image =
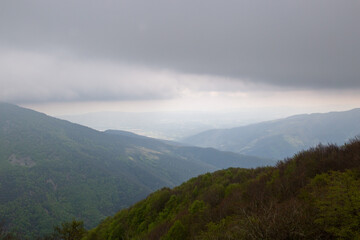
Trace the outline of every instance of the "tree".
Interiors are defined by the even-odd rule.
[[[7,229],[5,225],[5,222],[4,221],[0,221],[0,240],[17,240],[18,238],[10,232]]]
[[[164,240],[183,240],[187,238],[187,232],[185,227],[181,222],[180,220],[177,220],[169,230],[165,237],[164,236]]]
[[[60,240],[79,240],[83,237],[86,232],[85,228],[84,227],[83,221],[77,221],[74,219],[70,222],[65,222],[60,225],[62,226],[56,226],[54,229],[53,239]]]
[[[319,213],[315,222],[323,227],[328,232],[342,239],[360,239],[360,233],[359,229],[360,223],[360,181],[358,178],[358,173],[354,171],[349,170],[345,172],[334,172],[318,175],[311,184],[319,189],[314,193],[315,201],[315,205],[318,209]]]

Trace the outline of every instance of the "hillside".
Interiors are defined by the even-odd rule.
[[[228,129],[219,129],[206,131],[182,140],[182,142],[192,145],[202,147],[212,147],[220,150],[236,152],[242,154],[281,160],[298,152],[315,146],[320,143],[326,144],[330,143],[339,145],[343,144],[350,139],[360,134],[360,109],[352,109],[354,110],[342,112],[334,112],[322,114],[297,115],[283,119],[259,123],[246,126]]]
[[[256,158],[242,156],[231,153],[222,152],[212,149],[187,148],[179,146],[168,145],[160,141],[131,134],[116,134],[109,132],[101,132],[13,105],[0,103],[0,216],[12,229],[28,238],[45,234],[51,231],[55,224],[75,218],[83,219],[86,227],[93,227],[101,220],[121,209],[143,198],[150,193],[164,186],[173,187],[190,178],[202,173],[232,166],[239,166],[250,167],[258,164],[263,165],[269,163]],[[217,157],[212,159],[207,159],[209,155]]]
[[[269,159],[256,157],[252,156],[243,155],[231,152],[220,151],[213,148],[205,148],[188,146],[184,146],[176,142],[167,141],[154,139],[147,137],[124,131],[116,130],[108,130],[104,132],[112,135],[125,136],[129,136],[128,141],[132,141],[133,144],[137,145],[141,145],[147,144],[146,146],[152,149],[163,150],[170,151],[177,156],[190,160],[194,162],[199,162],[208,166],[214,169],[222,169],[230,167],[234,167],[253,168],[258,166],[273,165],[277,162]]]
[[[335,145],[324,146],[320,145],[307,151],[302,152],[287,160],[279,162],[275,167],[267,167],[252,169],[231,168],[199,176],[173,189],[164,188],[151,194],[145,199],[107,219],[85,235],[84,240],[109,239],[162,239],[166,240],[203,239],[225,239],[229,240],[252,239],[360,239],[360,140],[353,140],[343,146],[339,147]]]

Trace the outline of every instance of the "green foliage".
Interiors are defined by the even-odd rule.
[[[53,118],[37,112],[8,104],[0,103],[0,216],[8,222],[10,230],[17,232],[25,239],[33,239],[39,236],[49,234],[54,226],[74,218],[83,220],[86,228],[92,228],[107,217],[145,197],[152,192],[165,186],[175,186],[190,178],[206,172],[226,167],[230,165],[246,163],[243,156],[214,150],[189,147],[171,146],[157,140],[135,135],[117,134],[115,130],[110,133],[96,131],[76,124]],[[178,210],[173,209],[178,200],[171,197],[170,189],[165,190],[153,195],[152,201],[142,208],[129,212],[133,231],[147,232],[163,223],[164,219],[174,218]],[[118,227],[118,234],[123,231]]]
[[[74,219],[73,220],[68,222],[64,222],[59,226],[55,226],[53,231],[52,233],[42,237],[39,237],[36,239],[41,240],[80,240],[84,236],[86,232],[83,221],[78,221]]]
[[[210,204],[210,206],[215,206],[219,204],[222,200],[224,197],[225,193],[225,189],[223,185],[224,184],[215,183],[208,187],[207,189],[208,190],[203,193],[203,200]]]
[[[18,239],[15,234],[14,234],[11,232],[9,232],[4,221],[0,221],[0,240],[18,240]]]
[[[206,208],[206,203],[205,205],[204,201],[200,200],[195,200],[191,205],[189,208],[189,213],[192,214],[196,214],[204,212]]]
[[[187,237],[187,231],[185,227],[181,222],[182,221],[177,220],[172,226],[169,230],[167,234],[161,239],[166,240],[185,240]]]
[[[333,145],[316,147],[298,154],[291,159],[279,162],[276,166],[251,169],[232,168],[198,176],[172,189],[164,188],[155,192],[131,207],[120,211],[112,217],[104,218],[117,210],[141,198],[148,193],[163,186],[172,186],[191,176],[204,171],[203,165],[193,165],[197,156],[215,159],[208,153],[195,149],[170,146],[147,139],[109,135],[29,111],[10,107],[6,114],[0,114],[0,215],[9,222],[9,228],[23,234],[21,239],[31,239],[49,233],[52,226],[75,218],[84,220],[84,224],[74,221],[56,228],[57,238],[65,238],[69,232],[78,239],[84,232],[84,227],[95,226],[100,220],[104,219],[97,227],[86,233],[83,239],[99,240],[126,239],[337,239],[359,239],[360,185],[359,181],[360,151],[360,141],[356,139],[341,147]],[[186,162],[180,155],[187,156]]]
[[[321,174],[315,177],[312,182],[312,187],[318,191],[313,191],[315,207],[318,209],[318,214],[315,222],[324,228],[328,232],[342,239],[360,239],[360,234],[359,230],[360,222],[360,183],[359,172],[349,170],[345,172],[333,172]]]
[[[225,239],[332,239],[355,239],[359,238],[360,231],[358,227],[360,223],[360,141],[356,140],[341,147],[332,145],[326,146],[320,146],[298,154],[293,158],[278,163],[276,167],[267,167],[252,169],[232,168],[198,176],[173,189],[163,189],[152,194],[146,199],[108,219],[90,232],[84,239],[206,239],[210,240]]]
[[[63,240],[79,240],[83,237],[86,232],[83,222],[81,221],[71,220],[73,221],[69,222],[62,223],[60,227],[59,226],[55,227],[54,232],[55,239],[56,238]]]

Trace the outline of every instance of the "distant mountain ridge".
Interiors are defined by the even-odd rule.
[[[348,111],[340,112],[320,113],[297,115],[282,119],[270,121],[229,129],[218,129],[210,130],[185,138],[181,142],[192,145],[202,147],[212,147],[224,151],[230,151],[248,155],[278,159],[289,157],[298,152],[321,143],[325,144],[332,143],[340,145],[344,143],[348,140],[360,134],[360,108]]]
[[[51,231],[54,224],[74,218],[83,219],[87,227],[94,226],[102,219],[118,210],[135,202],[155,190],[165,186],[175,186],[188,179],[199,174],[231,166],[254,167],[258,165],[266,165],[272,162],[252,157],[247,157],[232,153],[221,152],[214,149],[203,149],[192,147],[184,147],[166,144],[161,141],[129,133],[116,131],[100,132],[83,126],[47,116],[47,115],[6,103],[0,103],[0,216],[16,231],[31,239]]]

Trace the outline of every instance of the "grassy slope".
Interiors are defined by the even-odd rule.
[[[278,163],[276,167],[268,167],[252,169],[233,168],[199,176],[173,189],[165,188],[151,194],[147,198],[107,219],[88,233],[84,239],[264,239],[358,239],[360,235],[359,225],[360,219],[360,140],[355,140],[341,147],[333,145],[316,147],[298,154],[292,158]]]

